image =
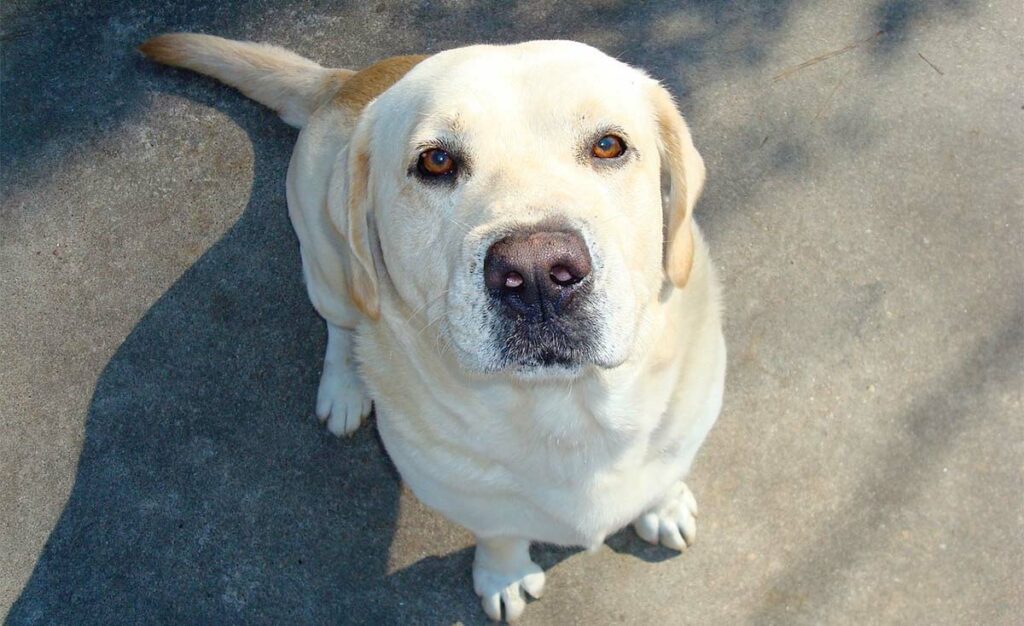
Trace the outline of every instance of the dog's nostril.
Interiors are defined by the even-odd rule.
[[[505,277],[504,286],[509,289],[515,289],[523,285],[524,280],[522,276],[517,272],[512,271],[508,273]]]
[[[564,266],[560,265],[556,265],[550,269],[550,275],[554,282],[563,286],[568,285],[577,281],[576,277]]]

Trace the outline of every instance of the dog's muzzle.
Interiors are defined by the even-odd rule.
[[[573,367],[581,365],[593,350],[595,326],[587,301],[593,283],[591,257],[581,234],[571,230],[524,230],[516,232],[493,243],[488,250],[484,262],[484,282],[492,305],[497,312],[494,331],[505,365],[532,367],[555,365]]]

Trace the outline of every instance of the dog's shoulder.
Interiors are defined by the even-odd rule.
[[[353,113],[357,114],[371,101],[392,86],[414,67],[429,56],[427,55],[408,55],[385,58],[359,71],[347,78],[332,101],[337,105]]]

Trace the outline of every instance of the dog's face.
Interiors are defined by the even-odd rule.
[[[463,48],[436,55],[420,64],[373,103],[360,120],[347,155],[349,239],[366,271],[352,282],[355,300],[371,308],[377,304],[378,281],[389,280],[408,313],[416,312],[439,336],[466,370],[481,372],[505,371],[518,376],[572,376],[590,365],[614,367],[629,359],[646,306],[655,301],[667,280],[684,285],[692,253],[688,215],[703,180],[703,165],[669,96],[648,76],[584,45],[567,42],[537,42],[515,46]],[[671,181],[671,200],[663,201],[662,176]]]

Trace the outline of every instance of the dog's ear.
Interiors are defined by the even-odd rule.
[[[364,114],[359,121],[347,148],[340,154],[331,179],[328,194],[328,213],[335,226],[347,241],[349,257],[347,281],[347,291],[352,302],[367,317],[377,321],[380,315],[378,281],[372,246],[376,231],[373,224],[373,190],[370,181],[370,116]]]
[[[659,136],[659,152],[663,177],[667,176],[670,186],[668,197],[665,203],[663,228],[665,237],[664,266],[667,277],[677,287],[684,287],[688,280],[693,261],[692,211],[703,188],[705,177],[705,166],[702,158],[694,146],[689,129],[668,91],[655,82],[650,88]]]

